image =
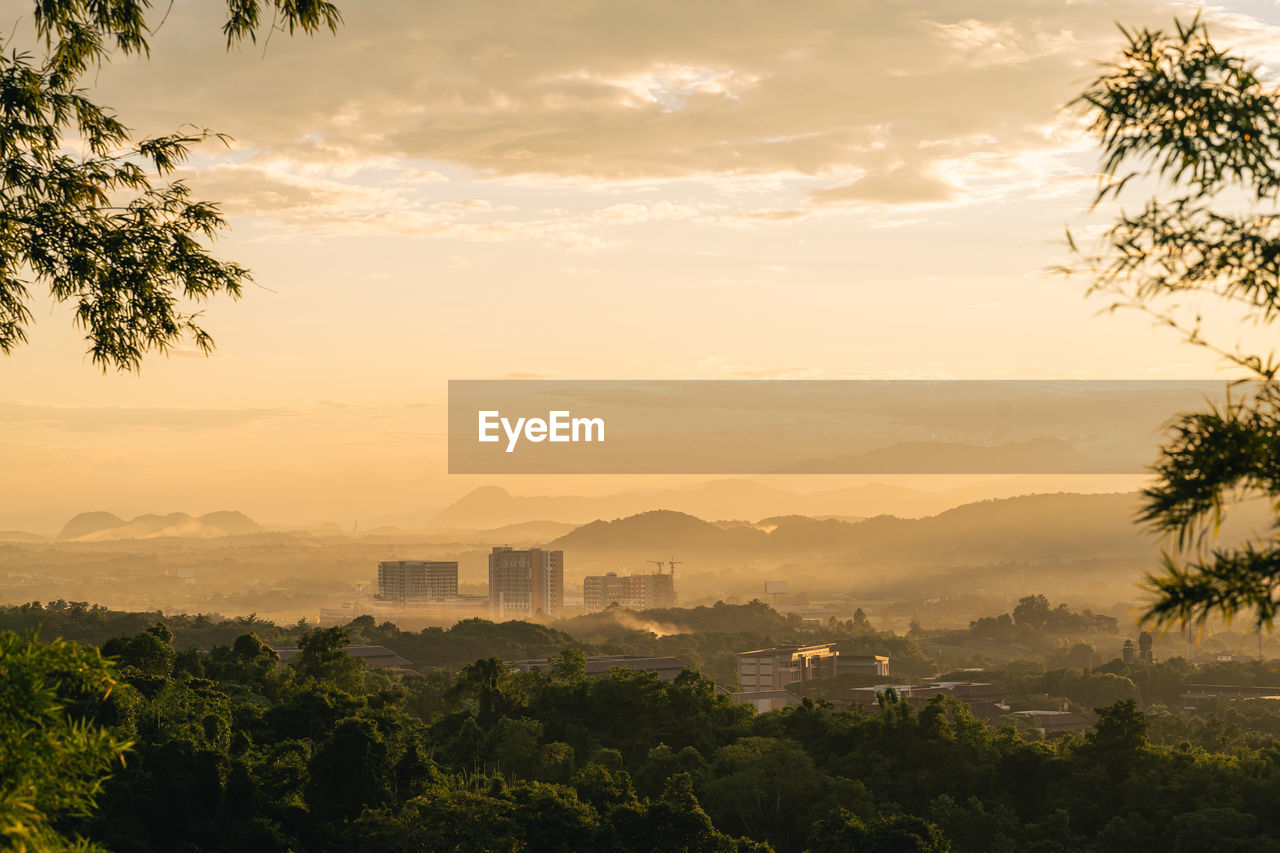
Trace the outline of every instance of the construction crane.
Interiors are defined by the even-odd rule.
[[[661,574],[663,566],[665,565],[665,561],[659,560],[649,560],[647,561],[657,566],[657,573]]]
[[[667,562],[670,567],[671,573],[672,578],[674,579],[675,566],[683,562],[684,561],[675,561],[673,557]]]

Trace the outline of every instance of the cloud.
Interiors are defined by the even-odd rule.
[[[1171,5],[1150,0],[1113,3],[988,0],[848,4],[842,0],[821,0],[798,7],[761,0],[716,0],[692,5],[674,0],[620,0],[608,3],[413,3],[406,0],[345,8],[347,23],[336,37],[275,39],[264,57],[258,50],[227,54],[220,48],[216,8],[175,7],[150,61],[115,62],[102,72],[103,86],[125,116],[142,116],[159,130],[190,119],[234,134],[243,149],[324,164],[359,157],[378,158],[439,181],[441,164],[496,178],[584,184],[791,175],[820,179],[813,203],[917,204],[967,198],[943,166],[974,156],[1055,150],[1041,131],[1095,70],[1094,61],[1114,55],[1120,40],[1112,21],[1158,25],[1171,20]],[[324,187],[264,187],[255,200],[272,201],[267,193],[326,192]],[[799,218],[783,208],[755,213],[754,219]]]
[[[898,166],[887,171],[869,174],[850,183],[818,190],[812,193],[811,200],[819,205],[860,202],[912,204],[925,203],[944,203],[954,199],[958,190],[956,186],[934,176],[921,173],[905,166]]]
[[[613,230],[656,222],[714,218],[714,204],[689,205],[665,200],[628,201],[578,211],[554,208],[522,208],[478,198],[433,200],[432,196],[401,185],[395,175],[378,174],[377,167],[324,170],[316,164],[275,156],[251,158],[241,162],[223,162],[183,172],[181,177],[203,196],[219,199],[222,210],[229,216],[264,219],[287,232],[304,230],[311,235],[346,235],[372,232],[471,242],[533,241],[569,250],[595,251],[621,243]]]
[[[120,429],[125,430],[148,429],[187,431],[194,430],[218,430],[237,427],[296,415],[294,410],[283,408],[241,408],[207,409],[158,407],[60,406],[9,401],[0,403],[0,423],[33,428],[62,430],[74,432],[95,432]]]

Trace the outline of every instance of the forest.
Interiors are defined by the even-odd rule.
[[[877,710],[848,709],[811,697],[789,709],[758,715],[692,667],[669,683],[650,673],[616,670],[603,677],[584,676],[585,656],[602,650],[540,625],[476,621],[407,635],[363,618],[343,627],[277,626],[251,618],[165,617],[53,601],[0,609],[0,832],[13,850],[196,851],[674,850],[877,851],[1279,850],[1280,718],[1265,701],[1231,704],[1191,716],[1170,708],[1194,665],[1174,660],[1144,668],[1115,661],[1093,669],[991,672],[1014,694],[1066,693],[1101,700],[1089,733],[1047,739],[1009,722],[988,726],[957,700],[937,697],[918,710],[887,692]],[[414,673],[372,668],[342,650],[352,640],[393,646],[415,662]],[[702,646],[733,645],[723,632],[752,613],[704,607]],[[1268,683],[1274,668],[1258,663],[1206,672],[1216,682]],[[553,660],[548,672],[518,672],[502,661],[538,655]],[[298,644],[300,653],[283,666],[271,644]],[[773,613],[775,635],[784,635],[786,619]]]

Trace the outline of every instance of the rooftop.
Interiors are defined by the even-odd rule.
[[[407,668],[412,666],[412,662],[400,656],[394,652],[382,646],[374,645],[348,645],[342,650],[349,656],[359,658],[372,666],[395,668]],[[300,648],[296,646],[281,646],[274,649],[279,656],[282,663],[286,663],[300,654]]]
[[[737,653],[737,657],[772,656],[829,650],[834,643],[820,643],[816,644],[777,647],[741,652]]]
[[[649,671],[680,671],[691,667],[685,661],[669,656],[617,655],[587,657],[584,675],[603,675],[616,668]],[[551,663],[546,659],[529,659],[511,662],[524,671],[534,670],[547,671]]]

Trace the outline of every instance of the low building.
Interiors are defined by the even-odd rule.
[[[737,653],[739,686],[744,693],[781,690],[791,684],[807,682],[816,679],[834,677],[837,673],[838,654],[831,643],[800,646],[778,647]]]
[[[341,650],[349,656],[361,659],[369,666],[384,668],[402,672],[412,672],[412,662],[385,647],[376,645],[348,645]],[[301,649],[296,646],[282,646],[273,648],[280,659],[281,664],[287,664],[301,654]]]
[[[867,707],[874,707],[879,705],[881,695],[892,691],[895,696],[900,699],[909,699],[912,695],[913,686],[906,684],[882,684],[873,686],[851,688],[839,694],[836,698],[835,703]]]
[[[1280,700],[1280,686],[1253,686],[1202,684],[1186,683],[1180,696],[1185,710],[1194,710],[1205,704],[1223,700],[1229,701],[1255,699]]]
[[[851,688],[839,696],[837,701],[867,707],[878,706],[880,694],[892,689],[900,700],[908,700],[914,705],[923,706],[930,699],[938,695],[951,696],[971,706],[984,705],[1003,706],[1006,696],[1005,691],[994,684],[970,682],[928,682],[923,684],[913,685],[900,684],[896,685],[886,684],[869,687]]]
[[[675,657],[661,657],[626,655],[610,655],[587,657],[584,674],[592,677],[605,675],[614,669],[624,669],[651,672],[657,675],[662,681],[671,681],[683,671],[692,667]],[[549,671],[551,665],[549,659],[531,659],[512,662],[512,665],[523,671]]]
[[[838,658],[837,664],[838,674],[843,675],[851,674],[877,676],[889,676],[889,657],[878,655],[849,655],[841,653]]]
[[[448,599],[433,601],[357,601],[321,608],[319,612],[319,626],[324,627],[343,626],[360,616],[368,615],[373,617],[376,623],[392,622],[404,630],[412,630],[430,626],[444,627],[466,618],[489,616],[489,597],[481,595],[459,595]]]
[[[958,699],[968,704],[988,703],[1000,705],[1005,703],[1006,693],[1004,689],[992,683],[976,682],[948,682],[929,682],[923,685],[925,694],[931,691],[934,695],[941,693]]]
[[[1087,720],[1069,711],[1061,710],[1030,710],[1014,712],[1012,715],[1032,720],[1042,735],[1047,737],[1057,735],[1087,731],[1091,726]]]
[[[800,698],[786,690],[765,690],[761,691],[745,691],[734,695],[740,703],[752,705],[757,713],[765,713],[787,707],[800,704]]]

